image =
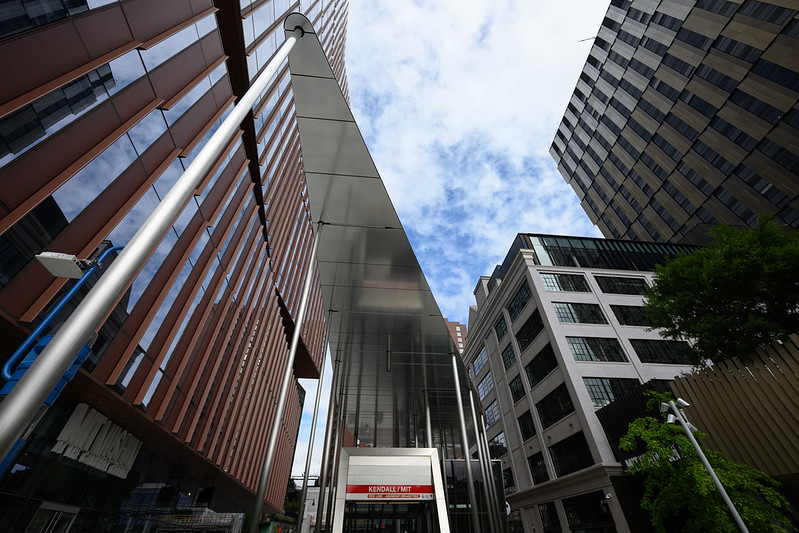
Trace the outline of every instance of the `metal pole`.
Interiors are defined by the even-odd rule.
[[[310,434],[306,459],[306,465],[304,473],[300,505],[301,505],[296,529],[298,533],[301,531],[306,506],[307,490],[311,462],[320,401],[325,366],[327,355],[327,331],[323,343],[324,351],[320,371],[320,377],[318,383]]]
[[[473,526],[474,533],[481,533],[477,505],[477,501],[476,497],[469,453],[469,447],[466,428],[465,416],[463,406],[463,401],[459,381],[457,359],[455,353],[452,353],[452,365],[454,381],[461,433],[462,447],[465,463],[467,478],[467,486],[470,503]]]
[[[305,313],[315,272],[316,262],[316,255],[323,228],[323,223],[319,222],[312,249],[309,258],[308,267],[301,296],[300,304],[297,314],[289,352],[285,365],[282,383],[267,450],[264,461],[257,491],[251,521],[248,529],[249,533],[257,533],[266,490],[280,433],[280,428],[289,390],[292,380],[294,363],[301,333]]]
[[[686,421],[674,401],[669,401],[669,405],[671,409],[675,414],[677,419],[680,423],[704,466],[711,477],[724,502],[732,515],[735,522],[742,533],[749,533],[747,528],[715,473],[688,426]]]
[[[499,502],[504,502],[504,493],[502,499],[499,498],[499,494],[496,489],[496,485],[494,481],[493,473],[493,464],[491,460],[490,452],[485,427],[485,419],[482,413],[479,416],[481,432],[481,441],[483,444],[488,462],[489,475],[491,482],[489,485],[490,492],[492,496],[492,506],[499,504],[499,507],[494,507],[497,523],[498,531],[504,531],[504,527],[505,521],[502,513],[505,513],[505,507]]]
[[[331,447],[332,435],[335,430],[334,425],[335,399],[335,395],[339,377],[341,362],[335,359],[333,371],[333,380],[331,388],[330,400],[328,406],[327,432],[326,432],[320,475],[320,489],[319,498],[317,506],[317,517],[314,529],[315,533],[320,533],[321,529],[322,513],[324,510],[325,490],[327,482],[328,462],[330,447]],[[333,357],[331,351],[331,358]]]
[[[486,460],[488,457],[487,450],[483,448],[482,440],[479,429],[473,393],[471,388],[469,388],[469,399],[470,407],[475,433],[475,440],[478,457],[479,462],[483,479],[483,493],[489,518],[490,530],[495,531],[496,519],[493,503],[491,497],[490,485],[493,479],[490,471],[490,467]]]
[[[427,443],[427,447],[432,448],[433,446],[432,430],[431,421],[429,399],[429,394],[428,390],[424,390],[425,414],[425,424]]]
[[[343,446],[344,430],[344,413],[346,408],[344,394],[340,393],[338,415],[336,423],[337,431],[336,442],[333,449],[332,476],[330,482],[330,490],[327,504],[326,523],[326,531],[329,533],[333,524],[333,513],[335,509],[335,500],[337,496],[338,480],[339,452]]]
[[[237,130],[296,42],[303,34],[302,28],[297,28],[286,40],[265,70],[255,81],[172,188],[127,244],[124,249],[75,310],[0,406],[0,457],[4,457],[11,449],[70,365],[81,348],[112,310],[156,248],[224,148]]]

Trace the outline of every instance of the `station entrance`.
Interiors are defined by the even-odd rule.
[[[346,502],[345,509],[343,533],[351,533],[373,531],[383,531],[387,533],[440,533],[436,508],[434,503],[430,501],[411,501],[407,502],[372,503],[368,502]]]
[[[388,533],[450,533],[445,494],[437,449],[429,448],[342,448],[339,463],[333,518],[333,533],[384,531]]]

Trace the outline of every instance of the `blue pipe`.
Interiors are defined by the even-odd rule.
[[[121,250],[124,246],[114,246],[104,251],[90,268],[86,270],[82,276],[31,333],[6,362],[2,368],[2,378],[6,381],[10,381],[15,367],[20,359],[34,344],[43,331],[63,308],[67,303],[97,269],[110,253],[116,251]]]

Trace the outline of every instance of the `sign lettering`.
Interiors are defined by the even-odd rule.
[[[86,404],[80,403],[75,409],[59,435],[52,451],[102,471],[124,479],[131,468],[141,446],[141,441]]]

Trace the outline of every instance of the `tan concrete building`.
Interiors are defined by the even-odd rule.
[[[446,324],[450,334],[457,347],[460,354],[464,351],[467,333],[467,326],[459,322],[452,321],[445,319]]]
[[[463,357],[485,415],[487,441],[492,460],[501,460],[506,498],[511,507],[511,532],[554,532],[584,530],[600,532],[631,531],[625,512],[625,486],[619,486],[625,466],[617,461],[595,411],[641,383],[669,379],[690,368],[686,357],[687,343],[662,340],[657,332],[648,330],[649,322],[643,311],[641,293],[651,282],[654,264],[689,248],[671,244],[637,243],[601,239],[518,234],[506,258],[491,277],[481,277],[475,290],[476,305],[471,308],[469,320],[469,342]]]

